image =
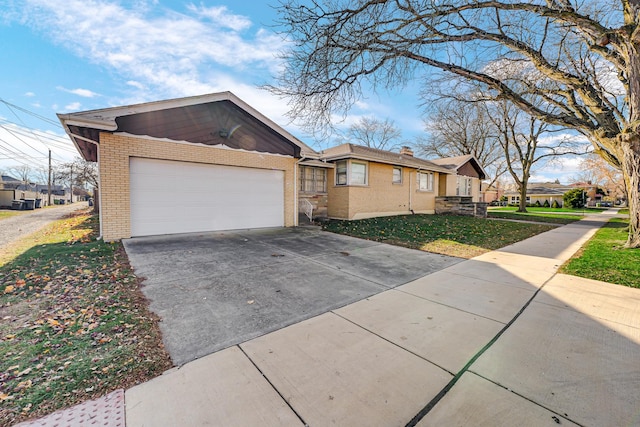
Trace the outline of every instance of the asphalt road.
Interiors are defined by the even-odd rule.
[[[31,211],[12,217],[6,219],[0,220],[0,249],[16,241],[40,230],[52,222],[60,218],[73,211],[87,207],[87,202],[80,202],[68,205],[63,205],[39,209]]]

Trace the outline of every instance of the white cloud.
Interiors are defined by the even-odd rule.
[[[68,112],[79,111],[81,108],[81,103],[79,102],[73,102],[67,105],[63,108],[63,112]]]
[[[59,86],[56,89],[66,92],[77,95],[83,97],[89,98],[93,98],[101,95],[99,95],[99,94],[90,90],[86,89],[79,88],[75,89],[67,89],[63,87]]]
[[[24,95],[24,96],[29,97],[34,97],[35,95],[35,93],[33,92],[26,92]]]
[[[236,31],[241,31],[249,28],[252,24],[249,18],[243,16],[230,13],[226,6],[217,6],[208,8],[202,5],[200,7],[190,4],[186,7],[199,16],[210,20],[216,25]]]
[[[188,6],[187,10],[192,15],[179,13],[158,7],[152,7],[147,3],[133,9],[127,8],[122,4],[105,0],[68,0],[62,9],[58,0],[26,0],[22,9],[23,21],[45,33],[57,43],[73,51],[77,56],[85,58],[101,66],[108,67],[132,80],[148,83],[156,99],[159,93],[166,97],[190,95],[203,92],[204,88],[218,85],[209,71],[214,68],[228,68],[230,76],[241,70],[258,69],[262,72],[277,70],[280,64],[274,53],[284,44],[281,37],[272,32],[261,29],[251,34],[239,34],[240,29],[246,33],[251,24],[248,18],[235,14],[223,7]]]

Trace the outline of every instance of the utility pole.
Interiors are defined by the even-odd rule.
[[[51,190],[52,184],[52,166],[51,149],[49,149],[48,166],[48,197],[47,206],[51,206],[51,198],[52,188]]]
[[[71,165],[70,168],[70,203],[73,203],[73,165]]]

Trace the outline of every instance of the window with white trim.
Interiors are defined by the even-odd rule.
[[[340,161],[336,162],[336,175],[335,184],[338,185],[347,185],[347,177],[348,173],[347,164],[348,164],[346,160],[342,161]]]
[[[393,178],[392,180],[393,184],[401,184],[402,182],[402,168],[400,167],[393,167]]]
[[[305,166],[300,166],[300,182],[299,189],[301,192],[316,193],[327,193],[327,173],[325,168],[321,168]]]
[[[472,178],[463,176],[457,176],[457,186],[456,195],[461,196],[472,196]]]
[[[418,172],[417,174],[418,186],[418,190],[423,191],[433,191],[434,175],[432,172]]]
[[[348,185],[359,185],[363,186],[368,184],[368,168],[367,163],[355,161],[347,161],[345,160],[336,162],[336,178],[335,182],[337,186]]]

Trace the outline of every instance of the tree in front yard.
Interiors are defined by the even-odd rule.
[[[506,100],[536,119],[554,126],[570,128],[589,139],[594,151],[610,164],[622,170],[629,198],[630,217],[627,247],[640,247],[640,0],[531,0],[527,1],[423,0],[330,0],[326,1],[282,0],[277,10],[291,49],[282,54],[285,61],[278,83],[270,88],[274,93],[289,98],[291,108],[290,115],[314,128],[326,126],[336,114],[343,116],[362,96],[364,88],[398,88],[415,79],[422,79],[428,92],[439,72],[478,82],[494,100]],[[504,76],[502,72],[514,64],[526,66],[527,72]]]
[[[587,196],[585,190],[580,188],[576,188],[568,191],[563,195],[563,199],[565,206],[570,206],[570,207],[579,209],[584,207],[586,203]]]

